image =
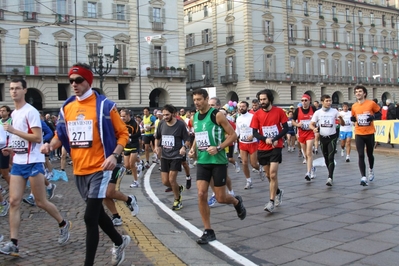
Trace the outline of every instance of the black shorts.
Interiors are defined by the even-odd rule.
[[[3,155],[0,149],[0,169],[7,169],[9,168],[10,160],[10,155],[6,156]]]
[[[206,181],[210,184],[211,178],[213,178],[215,187],[221,187],[225,185],[226,185],[227,173],[227,169],[226,164],[197,164],[197,175],[196,173],[197,180],[202,180]]]
[[[282,161],[282,148],[273,148],[275,149],[265,151],[263,150],[258,150],[258,155],[257,153],[259,164],[262,165],[270,165],[270,163],[281,163]]]
[[[177,159],[169,159],[161,158],[161,172],[179,171],[181,171],[181,160]]]
[[[228,152],[226,154],[227,158],[233,158],[234,149],[234,145],[230,146],[228,146]]]
[[[138,153],[139,151],[139,142],[135,142],[128,145],[131,147],[125,147],[123,152],[124,154],[124,156],[130,156],[130,154],[134,153]]]
[[[112,172],[111,178],[109,182],[109,183],[116,184],[117,182],[117,174],[120,168],[119,166],[116,166]]]
[[[152,142],[154,146],[155,139],[153,135],[144,135],[143,138],[144,144],[150,144],[150,142]]]

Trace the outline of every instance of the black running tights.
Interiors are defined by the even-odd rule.
[[[337,141],[337,134],[333,135],[329,136],[331,137],[320,137],[320,142],[324,159],[325,159],[325,163],[328,169],[328,175],[332,180],[333,178],[333,174],[335,167],[334,158],[336,149]]]
[[[375,138],[374,134],[370,134],[368,135],[356,135],[355,138],[356,148],[359,156],[358,163],[361,174],[362,177],[366,176],[365,154],[364,150],[366,146],[366,149],[370,169],[373,169],[374,165],[374,160],[373,151],[375,143]]]
[[[110,217],[106,214],[102,203],[103,199],[93,199],[89,198],[86,203],[86,209],[84,219],[86,226],[87,235],[86,236],[86,251],[85,266],[90,266],[94,265],[94,261],[99,240],[99,227],[109,236],[113,243],[118,246],[122,244],[123,242],[122,236],[118,233],[114,226]]]

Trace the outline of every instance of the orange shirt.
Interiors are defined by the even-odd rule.
[[[70,155],[73,162],[74,175],[88,175],[103,170],[101,166],[105,159],[105,155],[98,128],[98,123],[96,111],[96,97],[94,93],[91,96],[84,100],[80,101],[77,100],[66,105],[64,109],[65,119],[67,126],[69,121],[81,120],[92,121],[92,127],[90,127],[92,134],[92,138],[91,147],[79,148],[71,148],[71,153]],[[129,136],[127,128],[124,122],[120,118],[118,111],[115,108],[109,112],[117,140],[117,144],[121,145],[125,147],[128,141]]]
[[[352,116],[356,116],[355,130],[355,134],[358,135],[367,135],[374,134],[375,132],[374,122],[367,122],[366,120],[368,115],[373,115],[379,111],[380,110],[380,106],[373,101],[371,100],[366,99],[363,103],[359,103],[357,102],[352,105],[352,109],[351,110]]]

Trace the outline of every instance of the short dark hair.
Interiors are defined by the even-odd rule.
[[[355,90],[362,89],[362,91],[366,94],[365,98],[366,98],[368,93],[366,87],[362,85],[356,85],[354,88],[354,95],[356,92],[357,91]]]
[[[259,103],[258,99],[254,99],[253,98],[252,103]]]
[[[197,89],[193,91],[193,95],[202,95],[204,98],[205,100],[208,96],[209,98],[209,95],[207,91],[207,90],[200,88],[201,89]]]
[[[247,109],[249,107],[249,103],[245,101],[241,101],[240,103],[242,103],[246,104]]]
[[[150,113],[150,108],[148,107],[144,107],[143,110],[148,110]]]
[[[220,99],[216,97],[211,97],[213,98],[209,98],[215,100],[216,102],[216,106],[221,107],[221,103]]]
[[[20,82],[24,90],[25,89],[27,88],[27,83],[24,79],[20,78],[16,78],[11,80],[12,83],[16,83]]]
[[[347,102],[343,102],[342,106],[346,106],[344,105],[349,106],[349,103]]]
[[[319,104],[319,101],[315,100],[314,102],[318,104]]]
[[[5,108],[8,113],[11,113],[11,108],[9,106],[5,105],[4,105],[0,107],[0,109],[3,108]]]
[[[325,94],[321,96],[320,101],[323,102],[324,102],[325,99],[330,99],[331,98],[330,95],[326,94]]]
[[[162,109],[163,110],[165,110],[171,113],[172,114],[176,113],[177,111],[177,110],[174,106],[170,104],[166,104]]]
[[[131,115],[131,111],[129,109],[125,108],[124,108],[120,110],[120,112],[124,112],[124,113],[129,115],[130,117]]]
[[[267,97],[269,102],[270,102],[272,105],[274,101],[274,97],[272,91],[268,89],[264,89],[264,90],[259,91],[257,94],[258,101],[260,99],[260,95],[265,94],[266,94]]]

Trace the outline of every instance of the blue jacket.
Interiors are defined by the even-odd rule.
[[[54,135],[54,134],[47,124],[46,125],[45,121],[41,120],[42,127],[43,139],[43,143],[47,143],[50,142]]]
[[[111,119],[110,115],[110,111],[115,107],[115,103],[111,101],[104,96],[99,94],[93,90],[96,96],[96,108],[98,129],[103,148],[104,148],[104,153],[105,159],[112,154],[117,144],[116,137],[113,125]],[[67,124],[65,120],[64,110],[65,106],[72,102],[76,100],[76,96],[70,96],[65,102],[61,108],[56,128],[58,137],[65,149],[70,153],[70,143],[67,131]]]

